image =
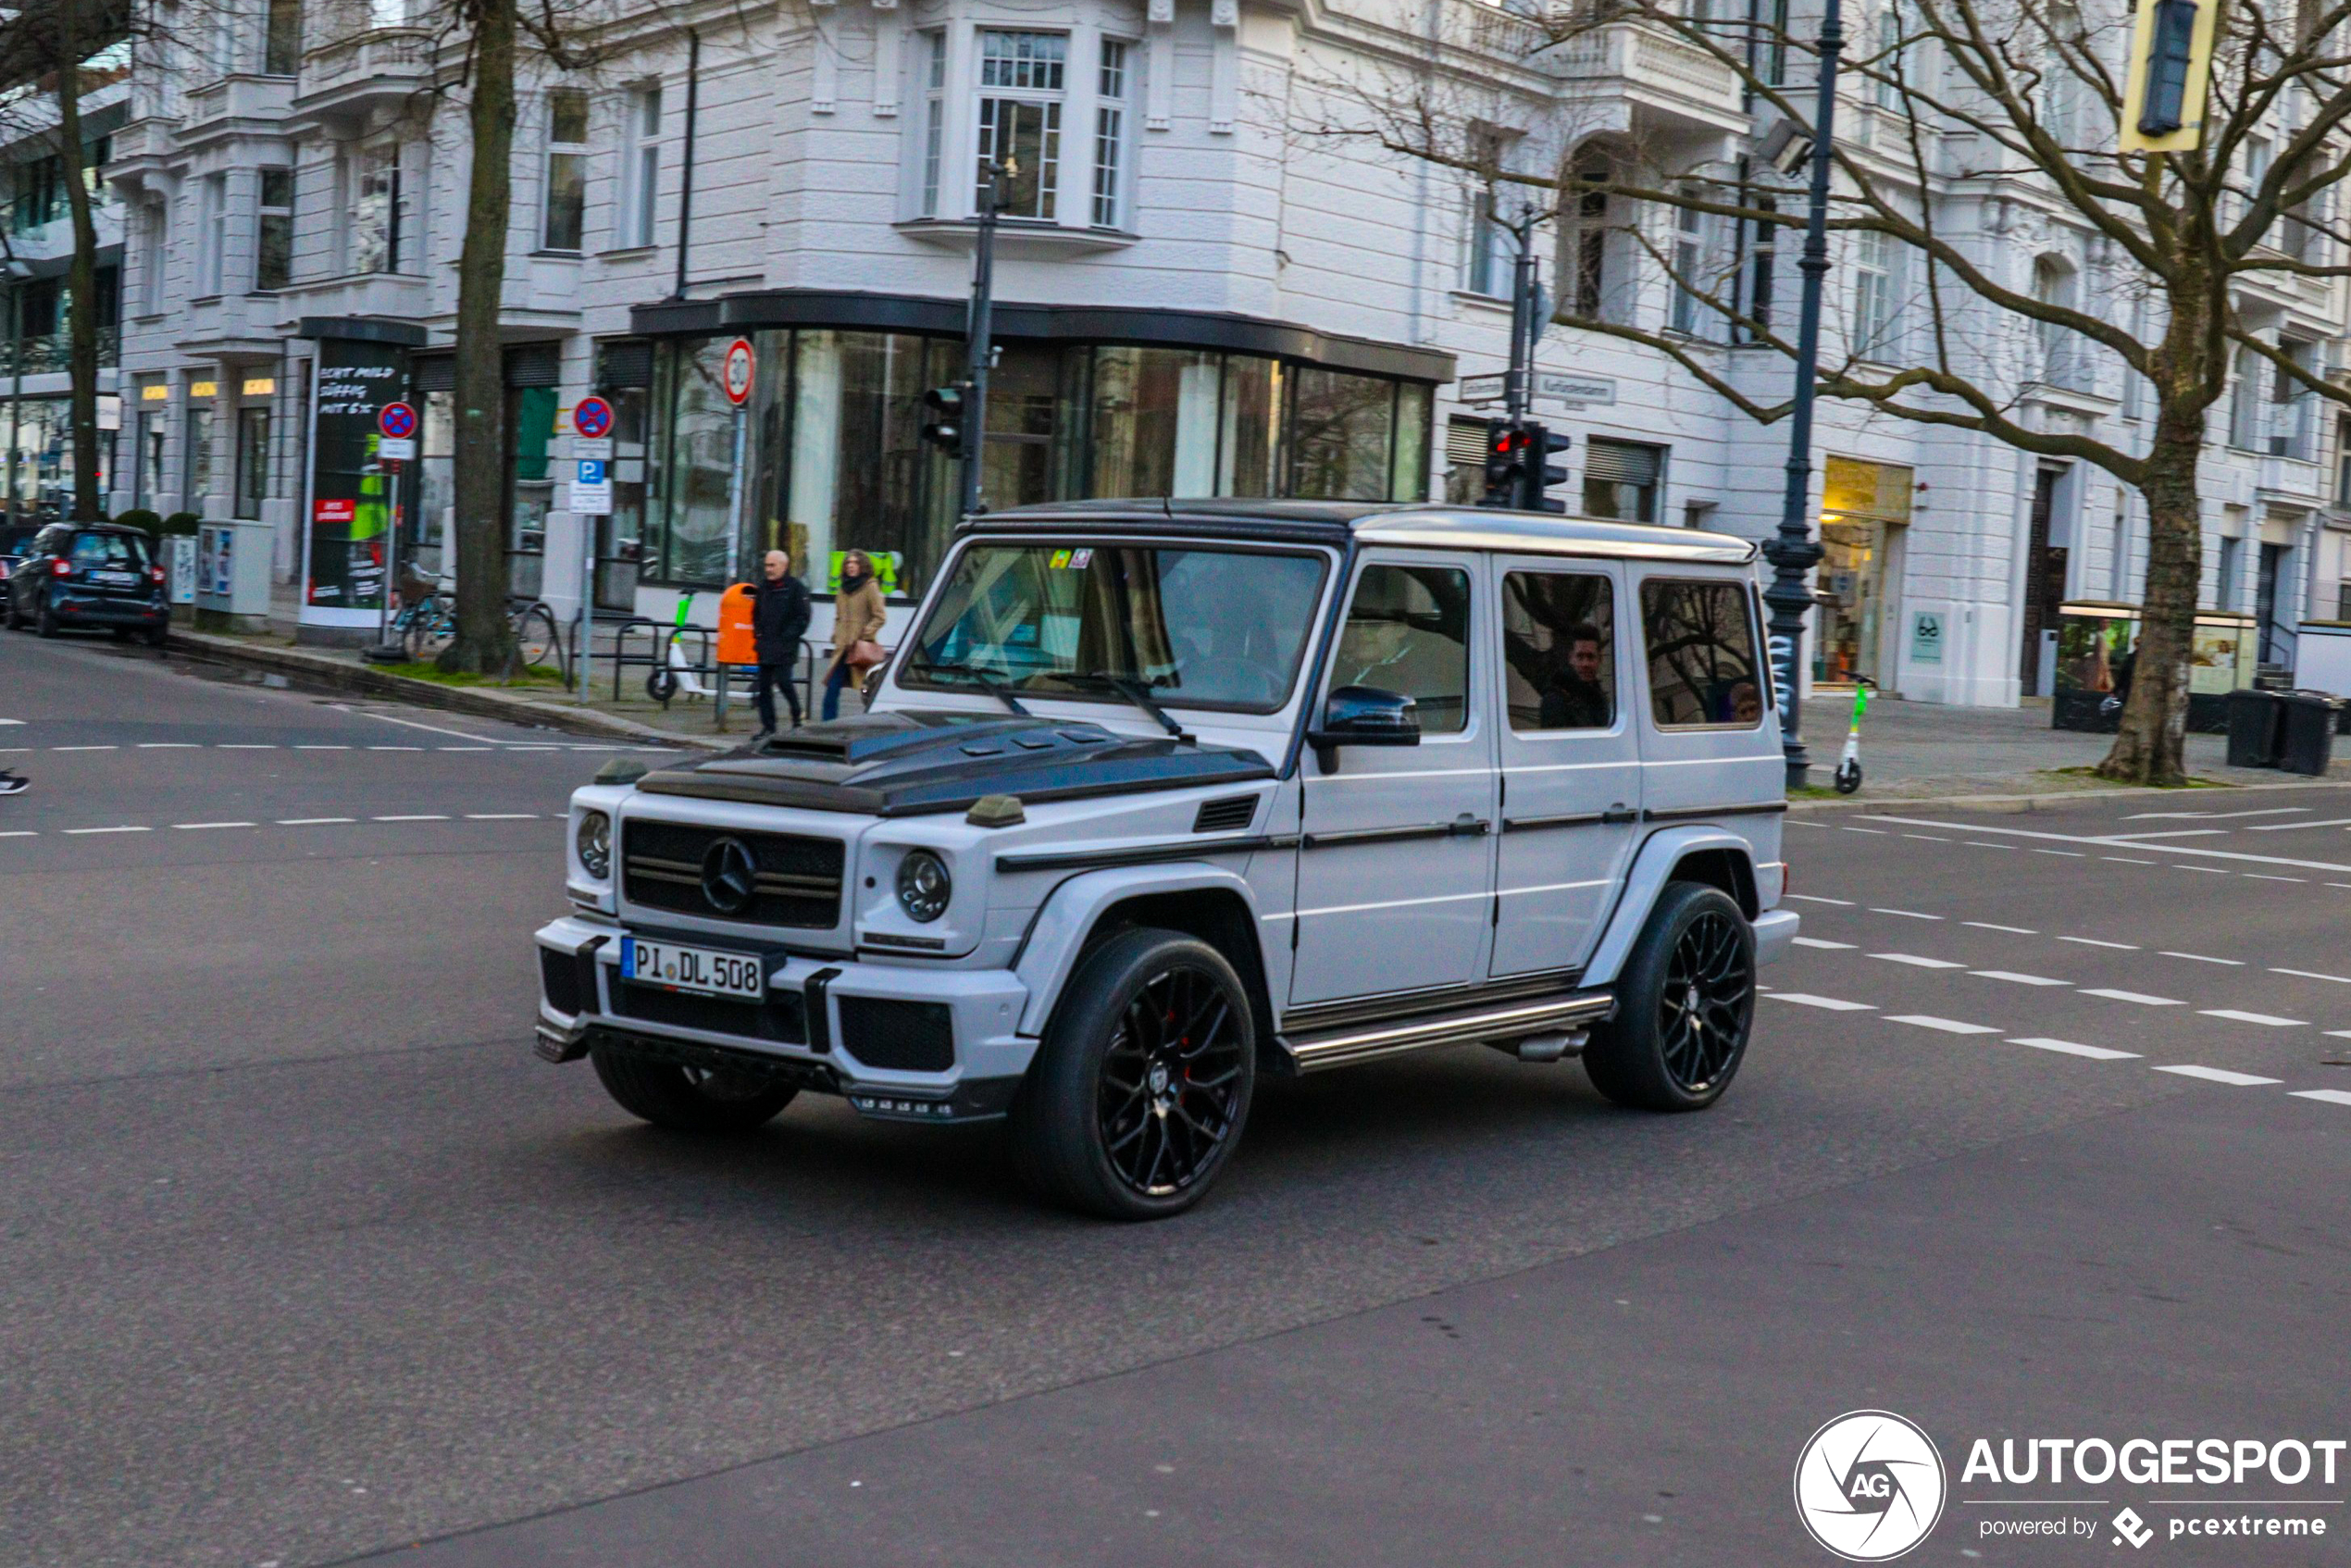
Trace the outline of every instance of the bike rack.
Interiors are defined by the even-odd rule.
[[[614,701],[620,701],[624,669],[634,667],[649,670],[667,665],[667,642],[673,632],[688,640],[687,647],[700,650],[685,667],[715,688],[716,668],[712,641],[713,634],[708,628],[690,625],[681,628],[663,626],[647,617],[635,616],[616,627],[612,655],[614,668],[612,692]],[[647,636],[647,650],[640,655],[628,652],[630,636],[641,630]]]

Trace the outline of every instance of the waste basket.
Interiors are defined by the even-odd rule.
[[[2283,710],[2277,692],[2245,687],[2228,693],[2227,764],[2235,767],[2268,767],[2278,765],[2279,733]]]
[[[2278,765],[2284,770],[2309,776],[2323,776],[2329,769],[2337,713],[2344,701],[2329,693],[2299,690],[2277,693],[2282,710]]]

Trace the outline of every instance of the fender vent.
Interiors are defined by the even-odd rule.
[[[1253,794],[1203,802],[1199,808],[1192,829],[1196,833],[1232,831],[1247,828],[1253,819],[1259,800]]]

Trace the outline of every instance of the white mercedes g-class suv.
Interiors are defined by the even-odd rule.
[[[1540,1063],[1577,1054],[1596,1089],[1617,1103],[1666,1112],[1710,1105],[1737,1072],[1751,1029],[1757,970],[1796,936],[1782,898],[1783,754],[1747,541],[1702,532],[1438,506],[1189,501],[1068,504],[988,516],[962,529],[864,716],[800,729],[707,760],[610,768],[571,803],[566,915],[542,927],[539,1053],[557,1063],[586,1056],[622,1107],[665,1128],[726,1133],[761,1126],[803,1089],[838,1094],[865,1116],[935,1123],[1006,1117],[1022,1170],[1048,1198],[1110,1217],[1164,1217],[1197,1201],[1235,1150],[1260,1075],[1289,1076],[1472,1041]]]

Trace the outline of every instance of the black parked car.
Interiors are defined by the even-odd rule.
[[[164,568],[155,560],[148,536],[139,529],[105,524],[53,523],[40,529],[0,587],[8,626],[17,630],[32,624],[46,638],[72,627],[107,628],[120,636],[140,635],[160,647],[168,634],[169,614]]]

